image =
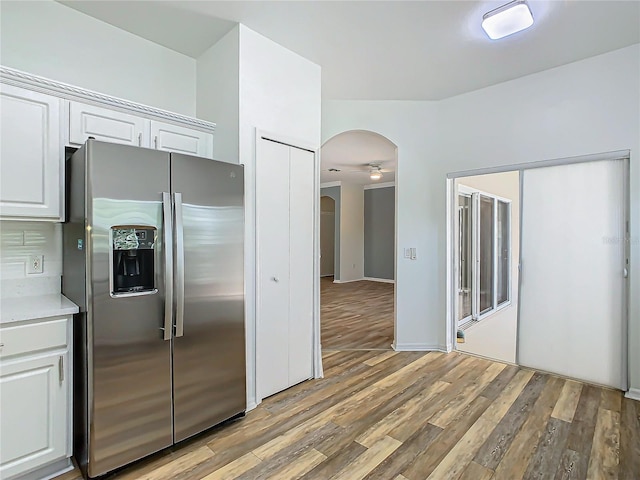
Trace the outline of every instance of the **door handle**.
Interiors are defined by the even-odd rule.
[[[171,196],[168,192],[163,192],[163,211],[164,225],[163,229],[165,261],[164,270],[165,298],[164,313],[163,333],[163,340],[170,340],[171,336],[173,305],[173,221]]]
[[[184,333],[184,251],[184,231],[183,220],[182,197],[182,193],[174,193],[175,234],[176,268],[176,313],[175,336],[180,338]]]
[[[154,148],[157,149],[158,149],[158,139],[157,135],[155,136],[154,137]]]
[[[139,132],[138,135],[138,146],[142,146],[142,132]]]
[[[273,280],[276,284],[277,283],[279,282],[279,278],[275,276],[272,277],[272,282]]]
[[[61,385],[64,380],[64,358],[63,356],[59,356],[59,365],[58,363],[59,371],[59,381]]]

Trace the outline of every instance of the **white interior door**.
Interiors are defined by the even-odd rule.
[[[256,166],[256,197],[258,284],[257,327],[257,385],[259,397],[264,398],[289,387],[289,242],[290,238],[289,217],[289,146],[261,139],[257,147]]]
[[[625,160],[611,160],[532,169],[523,171],[522,259],[518,361],[523,365],[625,390],[624,365],[626,361],[623,345],[624,328],[625,262]]]

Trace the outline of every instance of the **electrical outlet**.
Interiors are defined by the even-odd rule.
[[[32,255],[28,257],[27,268],[27,274],[38,274],[43,273],[43,255]]]

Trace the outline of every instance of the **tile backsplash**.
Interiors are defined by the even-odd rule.
[[[5,298],[59,293],[62,270],[62,224],[43,222],[0,221],[0,296]],[[27,264],[32,255],[43,255],[43,273],[27,274]]]

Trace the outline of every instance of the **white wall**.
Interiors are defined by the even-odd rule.
[[[235,163],[239,163],[239,109],[240,103],[239,90],[240,86],[239,69],[240,56],[239,47],[239,38],[240,27],[236,26],[221,39],[197,59],[197,90],[196,113],[198,118],[211,121],[216,123],[216,127],[213,157],[219,160]]]
[[[516,364],[516,353],[518,302],[519,260],[520,244],[519,240],[520,226],[520,211],[519,171],[513,171],[486,175],[463,177],[456,181],[456,185],[463,185],[472,189],[496,195],[511,200],[511,303],[505,307],[465,330],[465,343],[456,345],[459,350]]]
[[[320,67],[248,28],[240,24],[240,157],[243,164],[254,155],[254,136],[255,128],[283,135],[318,147],[320,142],[321,107]]]
[[[345,282],[363,279],[364,275],[364,194],[363,185],[354,185],[341,182],[340,245],[340,281]]]
[[[397,342],[416,342],[421,346],[437,345],[446,349],[446,214],[445,175],[449,172],[625,149],[631,149],[631,211],[630,356],[631,386],[640,389],[640,280],[636,272],[640,272],[640,94],[640,44],[435,103],[404,102],[328,101],[323,106],[323,141],[343,131],[355,129],[373,130],[385,136],[398,145],[398,251],[407,246],[418,246],[418,259],[412,263],[404,258],[397,258]]]
[[[63,5],[52,1],[1,1],[0,6],[0,61],[3,65],[114,96],[195,117],[195,79],[196,61],[191,58],[100,21]]]
[[[286,138],[295,144],[301,142],[313,149],[320,148],[321,74],[320,67],[240,24],[239,29],[239,100],[240,104],[239,125],[239,160],[245,167],[245,193],[246,211],[245,262],[249,269],[246,282],[247,354],[248,375],[247,386],[248,402],[250,409],[257,400],[255,386],[255,269],[255,209],[255,129],[276,134]]]
[[[62,270],[62,244],[61,225],[49,222],[36,222],[2,221],[0,225],[0,297],[4,298],[59,293]],[[43,255],[43,274],[26,274],[26,265],[31,255]]]

